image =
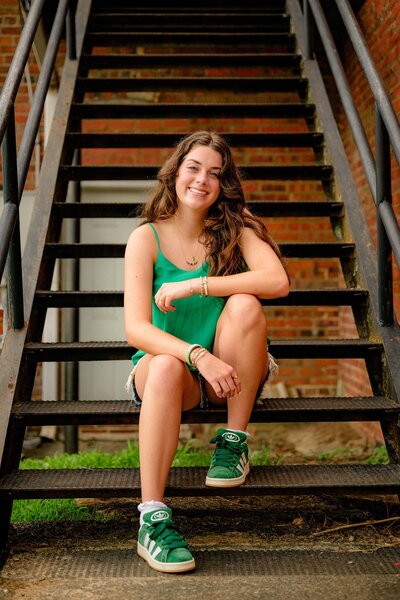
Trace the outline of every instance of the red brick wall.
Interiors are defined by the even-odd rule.
[[[358,14],[358,21],[364,35],[372,57],[392,102],[396,114],[400,116],[400,3],[396,0],[367,0]],[[345,58],[345,68],[356,104],[358,108],[372,149],[375,155],[374,101],[365,77],[351,47],[349,42],[346,42],[342,54]],[[346,151],[358,189],[364,211],[376,245],[376,231],[375,208],[361,163],[343,112],[339,108],[337,112],[339,124],[342,131]],[[343,382],[345,394],[366,393],[369,385],[360,360],[349,368],[340,369],[339,374]],[[400,168],[392,157],[392,182],[393,206],[398,218],[400,218]],[[400,277],[399,270],[394,262],[394,284],[396,313],[400,315]],[[341,315],[341,333],[346,336],[354,330],[346,315]]]

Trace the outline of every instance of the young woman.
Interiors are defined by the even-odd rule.
[[[219,134],[201,131],[185,137],[158,173],[158,185],[144,212],[144,222],[130,235],[125,254],[125,325],[127,342],[140,349],[132,358],[134,365],[128,384],[136,404],[141,404],[139,435],[142,502],[139,506],[140,518],[138,553],[152,568],[165,572],[179,572],[193,569],[195,565],[191,552],[171,517],[171,510],[162,502],[168,475],[178,442],[182,411],[214,404],[227,404],[228,427],[219,429],[213,441],[216,447],[205,485],[227,488],[243,484],[249,471],[246,429],[257,393],[268,376],[271,366],[268,353],[266,320],[259,299],[287,296],[290,284],[279,251],[262,222],[247,210],[239,175],[227,143]]]

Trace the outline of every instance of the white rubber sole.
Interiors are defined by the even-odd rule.
[[[245,483],[246,478],[250,471],[248,462],[245,466],[244,474],[239,477],[227,479],[221,478],[214,478],[206,477],[205,485],[209,487],[219,487],[226,488],[237,487]]]
[[[152,557],[148,551],[138,541],[137,548],[137,552],[139,556],[147,562],[149,566],[155,570],[167,573],[177,573],[184,572],[195,569],[195,560],[193,559],[189,561],[173,563],[165,563],[158,561]]]

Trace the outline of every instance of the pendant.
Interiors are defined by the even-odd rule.
[[[198,259],[197,261],[194,256],[193,256],[191,261],[187,261],[186,259],[186,264],[191,265],[189,266],[194,266],[198,263]]]

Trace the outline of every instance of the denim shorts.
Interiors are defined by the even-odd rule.
[[[140,361],[139,361],[129,375],[125,388],[129,396],[136,406],[140,407],[142,403],[137,391],[135,383],[135,371]],[[275,375],[279,372],[279,368],[272,355],[268,353],[269,361],[269,370],[264,380],[259,387],[256,396],[257,400],[265,397],[263,394],[263,389],[266,383],[269,379],[271,375]],[[197,371],[191,371],[198,378],[200,389],[200,409],[208,409],[210,405],[210,402],[207,396],[205,386],[205,378]]]

